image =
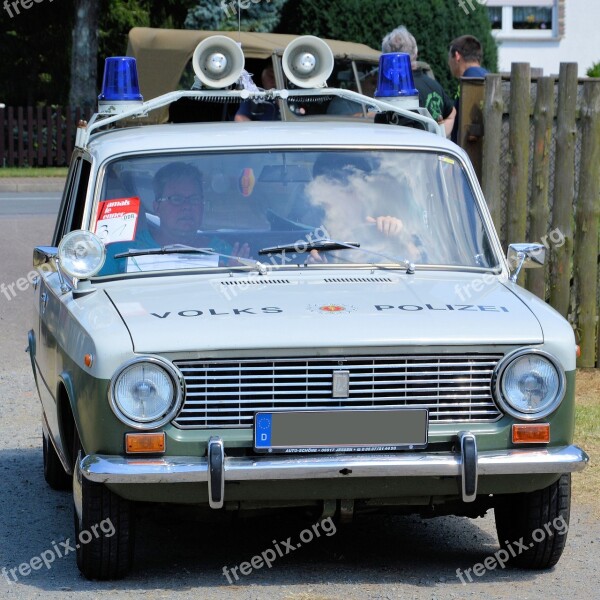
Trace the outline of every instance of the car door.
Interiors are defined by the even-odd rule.
[[[47,424],[55,440],[59,444],[59,433],[56,403],[56,398],[60,375],[60,361],[59,354],[64,346],[64,335],[68,329],[68,313],[64,307],[64,299],[70,296],[71,282],[66,278],[59,277],[55,262],[51,261],[38,266],[38,279],[35,287],[34,310],[37,333],[32,354],[32,360],[39,392]],[[75,155],[72,160],[57,220],[51,249],[55,249],[64,235],[70,231],[81,227],[90,177],[91,167],[90,161],[80,155]]]

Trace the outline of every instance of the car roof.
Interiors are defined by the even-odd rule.
[[[234,122],[149,125],[140,127],[115,129],[94,134],[88,145],[88,149],[93,158],[101,162],[116,155],[141,153],[157,151],[190,151],[223,148],[234,150],[267,147],[287,147],[293,149],[345,146],[365,147],[376,146],[403,147],[415,147],[434,150],[444,150],[464,155],[459,147],[440,136],[413,128],[382,124],[339,122],[277,122]]]
[[[177,88],[182,72],[190,60],[197,45],[208,37],[219,35],[224,35],[241,44],[246,59],[266,59],[278,52],[282,53],[288,44],[299,36],[295,35],[251,32],[181,30],[136,27],[129,31],[127,54],[136,58],[140,88],[144,97],[153,98]],[[335,58],[345,58],[368,61],[377,64],[381,53],[363,44],[338,40],[324,39],[331,49]]]

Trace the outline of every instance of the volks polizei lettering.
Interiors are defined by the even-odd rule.
[[[212,316],[235,315],[242,315],[246,314],[250,315],[265,314],[273,314],[282,313],[283,309],[276,307],[263,307],[261,308],[253,308],[233,309],[230,311],[222,311],[213,308],[201,310],[197,309],[187,309],[173,313],[169,311],[161,314],[157,313],[149,313],[153,316],[160,319],[165,319],[171,316],[189,317]]]

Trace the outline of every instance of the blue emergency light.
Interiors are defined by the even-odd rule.
[[[103,81],[102,92],[97,99],[101,102],[142,102],[143,98],[140,92],[137,71],[136,59],[132,57],[110,57],[105,59],[105,67]]]
[[[415,88],[412,73],[410,55],[405,53],[387,53],[380,56],[378,83],[375,97],[384,98],[397,98],[418,96],[418,90]]]

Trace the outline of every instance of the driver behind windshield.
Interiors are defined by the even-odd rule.
[[[203,221],[204,209],[203,177],[201,172],[191,164],[180,162],[172,162],[159,169],[153,179],[154,196],[153,213],[159,219],[159,224],[155,225],[143,215],[140,215],[140,224],[134,241],[110,243],[107,249],[107,258],[100,275],[137,270],[150,270],[141,267],[143,262],[150,266],[161,261],[165,264],[161,268],[175,268],[176,260],[160,256],[128,258],[114,258],[117,254],[138,249],[162,248],[166,246],[179,245],[195,248],[210,248],[218,253],[248,258],[250,251],[248,244],[236,242],[233,247],[216,237],[203,235],[200,230]],[[218,266],[220,262],[217,257],[199,257],[197,259],[198,266]],[[222,261],[223,264],[237,264],[236,259]],[[188,257],[186,266],[195,266]]]

